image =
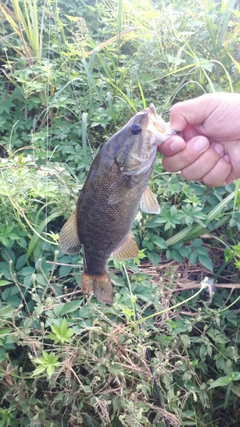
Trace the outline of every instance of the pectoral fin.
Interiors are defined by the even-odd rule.
[[[116,188],[113,191],[110,195],[108,200],[108,204],[112,205],[117,203],[121,201],[126,195],[130,189],[134,188],[138,183],[139,181],[138,177],[134,176],[129,176],[131,177],[126,177],[120,185]]]
[[[68,254],[74,254],[78,253],[81,247],[81,244],[78,235],[77,231],[76,210],[69,218],[62,228],[60,232],[59,239],[59,245],[62,252]]]
[[[145,212],[147,213],[154,214],[159,214],[160,212],[160,207],[158,203],[157,199],[153,192],[151,191],[149,187],[147,187],[144,192],[140,201],[140,209]]]
[[[120,261],[137,257],[139,253],[139,249],[133,236],[131,232],[130,231],[122,243],[120,245],[112,254],[113,258],[117,261]]]

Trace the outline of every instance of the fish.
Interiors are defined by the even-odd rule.
[[[176,132],[157,113],[154,105],[150,103],[150,106],[134,115],[125,126],[112,136],[102,147],[93,161],[77,202],[76,209],[61,229],[59,237],[59,245],[62,252],[68,254],[76,254],[83,248],[83,271],[81,279],[81,289],[84,294],[92,294],[101,302],[111,304],[114,298],[113,286],[107,270],[107,264],[110,256],[119,261],[138,257],[139,249],[131,231],[132,226],[139,209],[151,214],[160,214],[160,208],[156,197],[147,185],[155,165],[157,147]]]

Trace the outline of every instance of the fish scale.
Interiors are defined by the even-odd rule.
[[[148,183],[155,164],[157,148],[162,143],[170,136],[175,133],[162,119],[156,112],[155,107],[151,104],[149,108],[138,113],[119,131],[106,142],[100,150],[93,162],[78,200],[76,210],[64,225],[60,233],[59,244],[62,252],[71,254],[76,253],[83,247],[84,259],[84,269],[81,282],[82,293],[92,294],[101,301],[107,303],[112,303],[114,297],[112,284],[107,271],[108,258],[112,255],[116,259],[120,260],[137,257],[138,253],[138,247],[130,231],[140,205],[141,209],[149,213],[159,213],[160,209],[156,198],[148,187]]]
[[[142,193],[144,189],[147,185],[154,166],[155,160],[152,166],[147,173],[139,177],[139,184],[129,190],[127,195],[120,201],[113,205],[109,205],[108,200],[112,191],[119,186],[122,182],[119,178],[118,169],[117,165],[113,163],[111,172],[103,184],[96,175],[95,179],[90,178],[90,182],[86,181],[86,185],[80,196],[78,201],[77,214],[78,234],[81,242],[84,247],[84,251],[87,271],[91,271],[94,274],[103,274],[106,270],[106,261],[109,257],[116,249],[128,233],[136,216]],[[104,161],[107,147],[105,145],[98,155],[100,159],[96,159],[101,165]],[[86,227],[90,231],[85,234]],[[114,188],[112,184],[114,178]],[[92,251],[93,246],[95,250]]]

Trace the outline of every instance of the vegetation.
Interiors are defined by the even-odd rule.
[[[0,5],[0,67],[0,134],[1,194],[0,255],[0,427],[103,426],[192,426],[201,427],[234,426],[239,419],[240,374],[239,267],[239,183],[213,189],[199,183],[185,182],[179,174],[169,174],[163,171],[160,155],[150,184],[161,204],[161,214],[157,216],[139,214],[133,230],[141,249],[139,259],[124,264],[108,262],[115,287],[115,297],[113,306],[104,306],[93,298],[84,298],[79,286],[82,264],[81,256],[65,256],[58,249],[58,233],[65,220],[72,212],[96,150],[137,111],[154,101],[159,112],[167,111],[174,102],[212,91],[240,91],[239,43],[240,39],[239,4],[236,0],[205,1],[75,0],[64,1],[20,0],[3,0]]]

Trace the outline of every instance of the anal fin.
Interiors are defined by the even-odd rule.
[[[113,258],[117,261],[120,261],[137,257],[139,253],[139,249],[135,240],[132,233],[130,232],[123,241],[116,249],[112,254]]]
[[[148,186],[145,190],[140,201],[140,209],[145,212],[151,214],[159,214],[160,212],[160,207],[158,203],[157,199],[155,195],[150,189]]]
[[[60,232],[59,239],[59,245],[62,252],[68,254],[76,254],[80,251],[81,247],[81,243],[78,236],[77,230],[76,211],[69,217],[69,218],[65,224],[63,226]]]

